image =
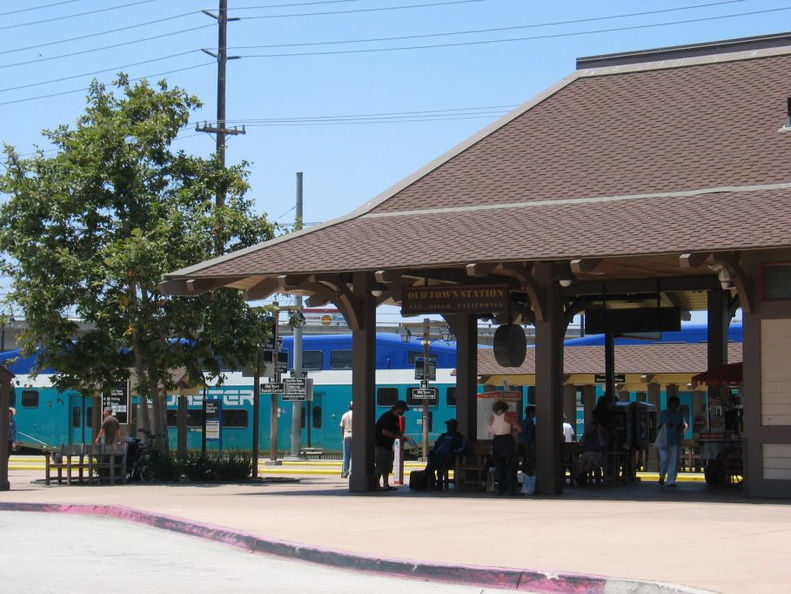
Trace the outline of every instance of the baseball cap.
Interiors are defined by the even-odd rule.
[[[409,410],[409,408],[406,402],[402,400],[398,400],[393,406],[392,409],[396,409],[405,410],[403,411]]]
[[[453,425],[458,426],[458,423],[456,419],[448,419],[450,420],[446,420],[445,423],[447,425]]]

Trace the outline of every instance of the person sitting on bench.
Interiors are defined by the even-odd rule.
[[[457,457],[463,455],[467,448],[467,440],[458,430],[458,422],[454,419],[446,420],[447,431],[438,437],[428,455],[428,460],[426,471],[429,476],[429,485],[433,485],[438,490],[442,490],[444,483],[448,470],[454,466]]]
[[[583,486],[587,483],[588,474],[602,468],[604,461],[604,454],[607,448],[607,434],[603,427],[596,421],[591,420],[588,424],[588,428],[580,442],[580,444],[584,446],[584,450],[577,461],[576,474],[576,481],[578,485]]]

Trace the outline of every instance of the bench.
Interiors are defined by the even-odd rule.
[[[89,470],[89,465],[85,458],[85,444],[63,444],[58,451],[51,451],[47,453],[45,460],[46,464],[45,469],[45,484],[49,485],[52,479],[53,471],[57,471],[57,484],[63,484],[64,477],[63,474],[65,469],[65,479],[67,485],[71,485],[73,480],[77,480],[81,483],[85,480],[84,471]],[[87,476],[90,477],[90,471]]]
[[[303,456],[308,459],[321,459],[324,453],[323,448],[317,447],[304,447],[300,449],[300,456]]]
[[[485,490],[488,472],[487,465],[490,460],[492,451],[491,442],[475,442],[469,444],[467,451],[463,456],[457,458],[456,465],[454,469],[454,482],[457,489],[468,489]]]
[[[63,444],[58,451],[49,452],[46,457],[45,476],[45,484],[49,485],[57,471],[57,484],[63,484],[65,470],[65,483],[70,486],[73,482],[86,483],[100,483],[107,480],[112,484],[119,482],[126,483],[127,443],[123,442],[116,444]]]
[[[128,445],[127,441],[114,444],[93,444],[85,446],[85,455],[87,459],[91,478],[99,485],[105,480],[111,484],[116,484],[117,482],[126,483],[126,476]]]

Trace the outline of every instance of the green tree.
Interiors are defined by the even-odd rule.
[[[152,404],[153,419],[145,405],[143,422],[158,433],[166,433],[165,393],[173,387],[171,370],[185,367],[194,381],[219,373],[220,363],[239,365],[253,361],[262,326],[260,313],[250,310],[238,291],[226,289],[192,297],[164,296],[157,288],[163,274],[273,237],[274,229],[264,216],[252,215],[252,203],[247,198],[247,163],[223,168],[216,159],[197,158],[170,148],[178,132],[187,124],[190,113],[200,106],[198,98],[161,81],[153,88],[146,80],[132,85],[123,73],[114,84],[120,97],[96,81],[91,85],[86,110],[72,129],[65,125],[41,133],[56,149],[52,156],[40,149],[33,157],[23,158],[10,146],[4,145],[5,172],[0,178],[0,191],[9,197],[1,209],[0,243],[5,271],[13,279],[9,299],[23,309],[28,328],[20,338],[27,353],[40,348],[40,366],[57,368],[56,387],[96,393],[125,381],[134,367],[138,383],[136,390]],[[214,197],[219,191],[225,195],[225,205],[215,208]]]

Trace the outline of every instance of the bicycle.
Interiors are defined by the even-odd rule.
[[[156,439],[163,437],[163,435],[151,433],[147,428],[141,428],[137,430],[146,436],[145,440],[138,438],[131,438],[133,452],[127,475],[127,480],[138,480],[142,482],[151,482],[154,478],[154,472],[152,461],[158,453],[153,446]]]

